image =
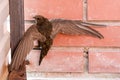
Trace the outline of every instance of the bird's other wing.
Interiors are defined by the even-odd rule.
[[[18,45],[13,56],[12,61],[10,66],[10,70],[18,70],[21,64],[23,64],[24,60],[25,60],[27,55],[33,47],[33,40],[30,39],[30,37],[23,37],[19,44]]]
[[[87,25],[84,25],[82,21],[78,20],[80,21],[73,20],[69,20],[59,19],[53,19],[55,20],[51,20],[52,26],[53,24],[53,29],[51,35],[52,39],[53,38],[59,33],[61,33],[71,35],[87,35],[99,38],[102,39],[100,38],[104,38],[103,35],[94,29],[93,29]]]
[[[42,34],[38,32],[40,31],[38,31],[36,26],[34,25],[30,27],[25,33],[18,45],[15,51],[11,62],[10,66],[9,70],[10,68],[10,72],[12,70],[19,70],[20,67],[23,63],[26,58],[27,54],[32,50],[34,46],[34,42],[32,41],[37,40],[41,41],[41,42],[46,40],[46,38],[45,37],[41,35]]]

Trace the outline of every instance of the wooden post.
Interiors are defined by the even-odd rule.
[[[11,31],[10,35],[11,39],[10,37],[11,41],[11,45],[10,43],[11,46],[11,51],[13,56],[13,54],[15,49],[18,43],[23,35],[24,31],[24,0],[9,0],[9,6],[10,20],[10,33]]]
[[[16,49],[17,45],[19,42],[24,33],[24,0],[9,0],[9,6],[10,20],[10,44],[12,56],[13,57],[15,49]],[[22,75],[18,73],[22,72],[26,72],[25,65],[24,63],[22,67],[21,68],[23,69],[19,70],[17,70],[21,72],[14,71],[14,70],[9,73],[8,80],[26,80],[26,76],[27,75]],[[20,79],[20,77],[25,78],[25,79]]]

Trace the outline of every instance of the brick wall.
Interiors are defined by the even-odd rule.
[[[120,24],[119,19],[120,21],[120,14],[119,16],[120,8],[119,10],[120,4],[120,0],[24,0],[25,2],[25,19],[28,20],[33,18],[31,17],[37,14],[40,14],[50,19],[53,18],[75,19],[79,19],[88,22],[103,24],[109,25],[106,27],[100,27],[90,26],[93,28],[97,30],[102,34],[103,34],[105,38],[101,40],[95,38],[83,36],[72,36],[62,35],[60,34],[55,38],[53,46],[43,61],[40,67],[38,65],[38,56],[40,52],[41,51],[36,51],[34,50],[30,52],[29,58],[31,62],[31,64],[27,67],[29,71],[33,71],[50,72],[80,72],[84,73],[87,69],[87,72],[92,73],[97,73],[101,72],[108,73],[120,73],[120,38],[119,34],[120,30]],[[84,52],[87,50],[88,54]]]

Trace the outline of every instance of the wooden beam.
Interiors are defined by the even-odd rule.
[[[10,44],[12,56],[13,57],[15,49],[16,49],[17,45],[21,39],[24,33],[24,0],[9,0],[9,9],[10,13],[9,11],[10,15]],[[20,68],[20,70],[14,70],[10,72],[9,73],[8,80],[26,80],[26,71],[25,64],[23,64]],[[23,72],[22,76],[21,74],[20,71],[21,72]]]
[[[15,49],[20,40],[23,35],[24,31],[24,0],[9,0],[9,9],[10,13],[9,11],[10,15],[10,39],[11,43],[10,41],[11,45],[10,43],[12,55],[13,55]]]

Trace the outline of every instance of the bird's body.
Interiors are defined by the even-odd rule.
[[[43,17],[39,15],[38,15],[34,17],[36,20],[36,25],[40,27],[39,28],[38,31],[43,35],[46,37],[46,41],[44,42],[38,41],[38,46],[41,47],[41,51],[40,55],[39,64],[40,65],[43,58],[47,55],[48,51],[50,48],[53,42],[53,39],[50,37],[52,32],[52,26],[51,21],[50,23],[48,19]],[[41,17],[43,21],[41,24],[41,19],[40,19]]]

